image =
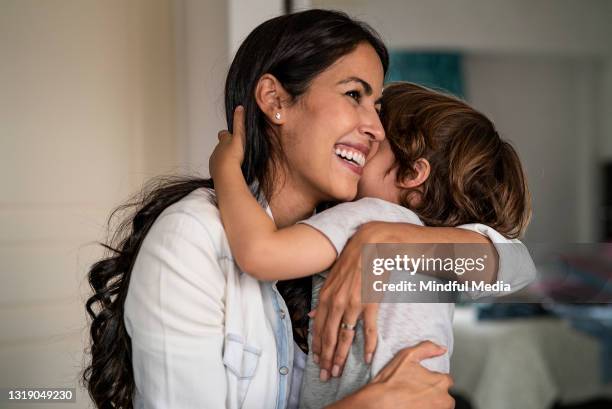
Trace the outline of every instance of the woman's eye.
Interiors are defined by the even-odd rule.
[[[355,101],[360,102],[361,98],[361,94],[359,91],[353,90],[351,91],[349,91],[344,94],[354,99]]]

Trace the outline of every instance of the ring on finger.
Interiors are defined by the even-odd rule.
[[[342,322],[340,328],[344,330],[354,331],[355,329],[356,324],[348,324],[344,322]]]

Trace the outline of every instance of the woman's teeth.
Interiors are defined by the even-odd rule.
[[[351,161],[362,167],[365,165],[365,156],[361,152],[337,148],[335,150],[336,155],[349,161]]]

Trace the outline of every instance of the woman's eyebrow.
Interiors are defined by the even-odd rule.
[[[337,85],[345,84],[351,82],[357,82],[361,84],[363,86],[365,94],[369,96],[372,95],[372,88],[370,84],[364,80],[358,77],[351,76],[338,82]]]

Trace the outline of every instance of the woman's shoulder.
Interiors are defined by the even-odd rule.
[[[214,190],[206,188],[199,188],[190,193],[182,199],[167,207],[160,215],[151,228],[149,235],[169,234],[198,242],[204,245],[207,240],[214,248],[218,256],[225,256],[229,251],[229,247],[218,209]]]
[[[172,214],[181,214],[199,221],[204,221],[209,222],[216,221],[220,221],[220,216],[218,208],[216,205],[216,199],[214,190],[207,188],[199,188],[194,190],[183,198],[175,203],[169,206],[161,213],[160,217],[166,216]]]
[[[229,250],[222,240],[220,221],[209,191],[199,189],[192,192],[177,202],[165,208],[152,225],[143,241],[131,272],[129,288],[125,306],[126,325],[133,331],[144,329],[139,334],[141,340],[155,342],[151,337],[151,331],[165,335],[175,333],[171,339],[180,339],[191,330],[206,333],[212,322],[220,328],[224,320],[223,306],[228,274],[232,271],[226,262],[220,264]]]

